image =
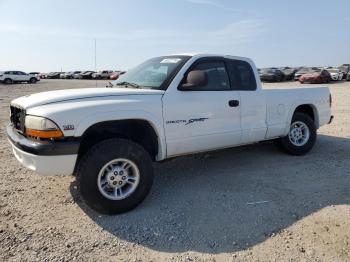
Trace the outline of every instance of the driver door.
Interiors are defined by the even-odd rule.
[[[187,89],[178,88],[165,93],[163,97],[163,108],[164,124],[167,146],[167,157],[233,146],[241,142],[240,96],[239,92],[231,89],[229,78],[227,72],[225,63],[222,58],[206,58],[198,60],[193,64],[185,75],[185,78],[191,70],[199,70],[204,71],[207,77],[207,85],[194,87]]]

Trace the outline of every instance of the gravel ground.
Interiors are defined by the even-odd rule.
[[[317,144],[311,153],[302,157],[295,157],[282,154],[270,142],[191,156],[182,157],[160,164],[155,164],[155,182],[149,197],[135,210],[119,216],[102,216],[92,211],[83,204],[76,191],[75,177],[41,177],[19,165],[13,156],[5,135],[4,127],[8,121],[9,103],[13,98],[46,90],[95,86],[95,81],[63,80],[45,80],[33,85],[24,84],[7,86],[0,84],[0,160],[0,261],[28,260],[87,261],[105,260],[110,261],[350,261],[350,81],[330,84],[334,102],[333,111],[335,118],[333,124],[320,128]],[[294,82],[275,84],[265,84],[266,88],[277,86],[301,86]],[[107,82],[99,81],[97,86],[104,86]]]

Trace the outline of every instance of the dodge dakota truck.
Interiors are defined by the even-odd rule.
[[[316,142],[317,129],[332,121],[331,109],[332,99],[329,88],[262,89],[258,72],[252,60],[242,57],[200,54],[184,54],[152,58],[129,71],[106,88],[96,88],[74,89],[44,92],[21,97],[12,101],[10,107],[10,123],[7,127],[7,134],[15,156],[22,165],[42,175],[75,175],[82,198],[93,209],[101,213],[114,214],[128,211],[140,204],[150,191],[153,180],[153,162],[188,154],[238,146],[268,140],[274,140],[280,149],[289,154],[300,156],[310,151]]]

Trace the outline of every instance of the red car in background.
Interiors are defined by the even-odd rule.
[[[315,70],[314,72],[303,74],[303,75],[299,77],[299,81],[301,84],[306,83],[316,84],[327,83],[331,81],[331,77],[330,73],[326,70],[318,70],[320,71]]]
[[[116,80],[123,74],[125,74],[125,71],[117,71],[113,72],[110,76],[110,80]]]

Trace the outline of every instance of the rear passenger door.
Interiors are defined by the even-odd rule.
[[[241,113],[242,143],[248,143],[260,141],[265,139],[267,129],[266,122],[266,103],[264,94],[260,88],[259,90],[254,71],[251,62],[237,59],[233,59],[227,58],[226,63],[227,67],[232,89],[239,92],[241,101],[240,106]]]
[[[29,76],[25,73],[20,71],[15,72],[17,73],[16,78],[17,80],[15,81],[28,81],[29,79],[28,80]]]

